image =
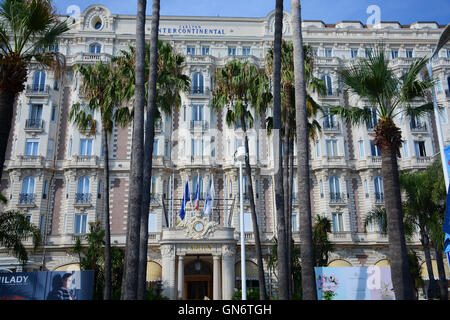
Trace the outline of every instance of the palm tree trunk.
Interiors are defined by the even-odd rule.
[[[288,220],[289,224],[288,233],[288,237],[290,240],[288,248],[288,254],[290,263],[289,266],[289,274],[293,275],[292,267],[294,263],[293,258],[292,252],[294,243],[292,235],[292,221],[293,199],[293,190],[294,168],[294,151],[293,147],[294,145],[294,141],[292,137],[289,140],[290,145],[289,150],[289,178],[288,191],[289,195],[288,210]],[[294,283],[294,279],[292,275],[291,280],[291,296],[295,292]]]
[[[308,123],[306,105],[306,87],[304,69],[304,60],[303,41],[301,27],[301,6],[299,0],[292,0],[291,5],[293,33],[294,61],[295,91],[296,124],[297,144],[297,159],[298,163],[297,170],[298,192],[299,201],[300,223],[301,258],[302,264],[302,288],[304,300],[317,300],[314,266],[314,249],[312,237],[312,225],[310,195],[309,158],[309,142]]]
[[[110,226],[110,222],[109,215],[110,217],[109,202],[109,192],[110,188],[109,183],[109,145],[108,132],[103,125],[103,134],[104,158],[104,176],[105,178],[103,190],[104,198],[104,211],[105,245],[105,269],[104,276],[105,274],[104,300],[111,300],[111,260],[111,245]]]
[[[395,294],[397,300],[410,300],[414,299],[414,288],[410,270],[404,233],[403,216],[402,212],[398,166],[396,153],[393,149],[382,148],[382,175],[385,192],[385,204],[387,213],[388,227],[389,248],[391,263],[391,276]]]
[[[0,178],[2,177],[3,167],[4,165],[8,141],[10,135],[11,125],[13,113],[13,108],[16,95],[12,93],[5,91],[0,91],[0,116],[1,114],[0,121]]]
[[[284,129],[284,138],[283,177],[284,203],[284,210],[286,229],[286,242],[287,256],[286,258],[288,262],[288,273],[289,277],[288,286],[288,299],[291,299],[292,295],[292,289],[291,254],[291,237],[290,232],[291,224],[289,218],[289,201],[290,199],[288,189],[289,191],[289,162],[290,146],[289,141],[290,129],[289,124],[290,122],[286,111],[288,106],[285,106],[284,110],[285,114]]]
[[[280,84],[281,80],[281,50],[282,32],[283,4],[283,0],[276,0],[275,22],[274,43],[273,83],[273,143],[274,165],[274,182],[276,214],[278,245],[277,253],[278,261],[278,292],[280,301],[289,299],[289,289],[288,285],[289,279],[287,254],[286,237],[287,239],[286,228],[286,224],[284,210],[283,173],[281,147],[282,143],[281,134],[281,88]]]
[[[242,113],[241,121],[245,139],[245,148],[247,156],[245,158],[245,163],[247,180],[248,192],[249,199],[251,211],[253,232],[255,240],[255,248],[257,260],[258,270],[259,289],[260,295],[260,300],[265,300],[266,298],[265,276],[264,273],[262,253],[258,223],[254,199],[252,181],[252,174],[250,165],[249,152],[249,146],[244,115]]]
[[[138,278],[139,244],[140,220],[142,205],[143,160],[144,148],[144,119],[145,93],[145,24],[146,0],[138,0],[137,5],[136,28],[136,72],[135,95],[135,109],[133,127],[131,161],[128,214],[126,248],[121,297],[122,300],[136,300],[137,296]]]
[[[436,298],[438,293],[438,285],[435,279],[433,272],[431,256],[430,251],[429,239],[427,235],[421,226],[420,230],[421,240],[422,245],[425,257],[425,261],[426,263],[429,280],[429,283],[427,291],[427,296],[430,300],[431,296],[432,298]]]
[[[150,193],[152,170],[152,160],[154,136],[154,122],[156,110],[156,93],[157,71],[158,47],[158,31],[160,12],[160,0],[153,0],[151,29],[150,52],[149,77],[147,116],[145,128],[144,168],[143,189],[143,195],[141,219],[140,238],[138,282],[138,299],[142,300],[146,299],[146,274],[147,262],[148,240],[148,219],[150,199]]]
[[[446,279],[444,263],[442,251],[438,249],[435,249],[436,260],[437,264],[439,277],[440,295],[440,300],[448,301],[448,284]]]

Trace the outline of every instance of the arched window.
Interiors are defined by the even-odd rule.
[[[33,203],[34,201],[35,180],[33,176],[29,176],[24,178],[22,185],[22,193],[20,194],[20,198],[19,200],[21,204],[26,204]]]
[[[97,43],[96,43],[89,45],[89,53],[92,53],[97,54],[101,53],[101,45]]]
[[[76,198],[76,202],[79,203],[88,203],[90,200],[90,193],[89,195],[90,189],[90,181],[89,177],[85,176],[79,178],[78,183]]]
[[[204,91],[203,87],[204,85],[204,79],[202,74],[197,72],[198,73],[194,73],[192,79],[192,85],[193,93],[196,94],[202,94]]]
[[[44,91],[46,78],[46,74],[45,71],[41,70],[37,71],[36,71],[33,78],[33,84],[32,89],[34,92],[38,91],[36,92]]]

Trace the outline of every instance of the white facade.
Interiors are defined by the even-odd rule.
[[[180,280],[179,256],[186,257],[184,266],[198,254],[215,270],[222,270],[222,291],[216,288],[221,279],[214,277],[214,297],[230,298],[234,285],[234,265],[239,262],[238,227],[238,170],[233,154],[242,141],[242,129],[227,126],[224,115],[210,110],[212,82],[215,70],[234,58],[248,61],[264,69],[264,60],[273,40],[274,16],[273,12],[263,18],[183,17],[163,16],[160,21],[160,39],[171,44],[177,52],[186,55],[184,72],[192,78],[192,92],[182,95],[182,106],[176,113],[165,115],[156,129],[149,239],[149,260],[162,265],[162,275],[171,298],[180,297]],[[67,120],[71,105],[82,100],[79,94],[80,80],[72,68],[78,63],[106,62],[135,43],[135,16],[113,14],[103,6],[95,5],[86,9],[59,42],[58,48],[67,58],[67,71],[57,80],[50,70],[45,70],[45,82],[31,66],[27,90],[19,96],[0,190],[9,200],[7,209],[21,208],[46,235],[45,266],[51,270],[78,260],[67,252],[77,236],[88,231],[88,223],[102,217],[103,157],[101,135],[81,132]],[[352,127],[337,117],[327,122],[321,114],[317,119],[323,127],[318,144],[311,143],[312,214],[327,216],[333,223],[333,232],[329,235],[335,246],[329,262],[344,260],[354,266],[370,266],[387,259],[387,239],[376,226],[364,230],[364,219],[369,209],[384,203],[380,156],[372,145],[373,129],[366,126]],[[317,21],[303,21],[304,42],[313,47],[317,55],[315,62],[316,77],[325,76],[329,91],[327,97],[315,98],[323,105],[364,106],[364,101],[343,92],[336,70],[366,55],[371,47],[382,42],[392,59],[391,66],[399,73],[407,69],[413,58],[431,54],[443,28],[435,23],[418,22],[406,27],[393,21],[367,27],[359,22],[342,22],[332,25]],[[252,166],[255,198],[264,254],[268,253],[276,227],[274,203],[272,141],[263,128],[265,115],[255,115],[255,127],[249,130],[250,161]],[[163,212],[163,199],[168,216],[178,217],[185,180],[189,179],[191,192],[197,175],[201,177],[203,195],[207,192],[210,177],[214,177],[215,195],[214,219],[220,228],[233,228],[231,237],[222,238],[213,233],[210,238],[194,240],[167,227]],[[121,246],[125,245],[132,126],[115,128],[110,141],[111,190],[110,199],[112,244]],[[413,122],[409,118],[397,119],[405,142],[399,162],[400,170],[425,168],[439,150],[433,117],[427,117]],[[449,104],[450,94],[450,47],[442,49],[433,63],[434,76],[439,80],[437,98],[442,107],[441,118],[445,146],[450,144]],[[248,260],[256,262],[251,229],[246,233]],[[38,250],[26,268],[37,269],[42,266],[44,253]],[[294,240],[299,243],[297,202],[294,196]],[[291,40],[290,15],[285,13],[283,38]],[[169,201],[173,176],[175,180],[175,201]],[[201,241],[196,250],[186,250],[196,241]],[[4,266],[16,262],[0,252],[6,260]],[[420,248],[418,237],[409,245]],[[172,255],[160,255],[163,250],[174,250]],[[272,279],[268,275],[267,286],[272,290]],[[244,210],[250,211],[247,201]],[[150,16],[146,28],[150,29]]]

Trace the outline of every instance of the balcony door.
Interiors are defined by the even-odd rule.
[[[90,181],[89,177],[84,176],[84,177],[79,178],[78,183],[76,200],[78,203],[81,202],[88,202],[89,200],[90,185]]]
[[[38,70],[40,71],[35,72],[33,79],[33,85],[32,90],[35,91],[44,91],[45,85],[46,75],[45,71],[41,70]]]

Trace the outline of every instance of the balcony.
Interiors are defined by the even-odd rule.
[[[48,85],[38,85],[35,84],[31,85],[27,85],[25,95],[28,97],[49,97],[50,86]]]
[[[375,193],[375,203],[378,204],[384,204],[384,193]]]
[[[193,131],[204,131],[208,130],[209,126],[208,122],[207,121],[199,120],[201,121],[193,120],[191,121],[190,122],[190,130]]]
[[[75,196],[75,200],[74,205],[77,207],[90,207],[91,205],[91,195],[88,193],[76,193]]]
[[[340,132],[340,127],[339,123],[338,123],[334,121],[324,121],[323,124],[323,128],[324,132],[331,132],[335,133]]]
[[[346,195],[343,193],[330,193],[330,199],[329,203],[332,204],[345,204],[346,200]]]
[[[431,157],[425,156],[416,156],[415,159],[417,164],[422,164],[431,162]]]
[[[415,125],[411,124],[410,128],[412,133],[426,133],[428,132],[427,127],[428,126],[424,123],[416,123]]]
[[[205,95],[209,96],[210,92],[210,89],[207,87],[192,87],[192,89],[190,93],[190,95],[194,95],[197,96],[201,95]]]
[[[15,163],[15,165],[20,166],[29,167],[44,166],[45,159],[44,158],[44,157],[36,155],[18,155],[17,158],[18,158],[18,162]]]
[[[79,53],[74,56],[68,59],[67,62],[68,65],[71,65],[79,63],[89,63],[106,62],[106,63],[110,62],[112,56],[108,54],[104,53],[97,53],[99,54],[93,53]]]
[[[27,193],[22,193],[20,194],[19,195],[19,202],[17,206],[18,207],[24,208],[35,207],[35,194]]]
[[[381,164],[382,160],[381,156],[371,156],[370,158],[372,163],[377,164]]]
[[[40,119],[27,119],[25,123],[25,131],[28,132],[43,132],[44,130],[44,121]]]

